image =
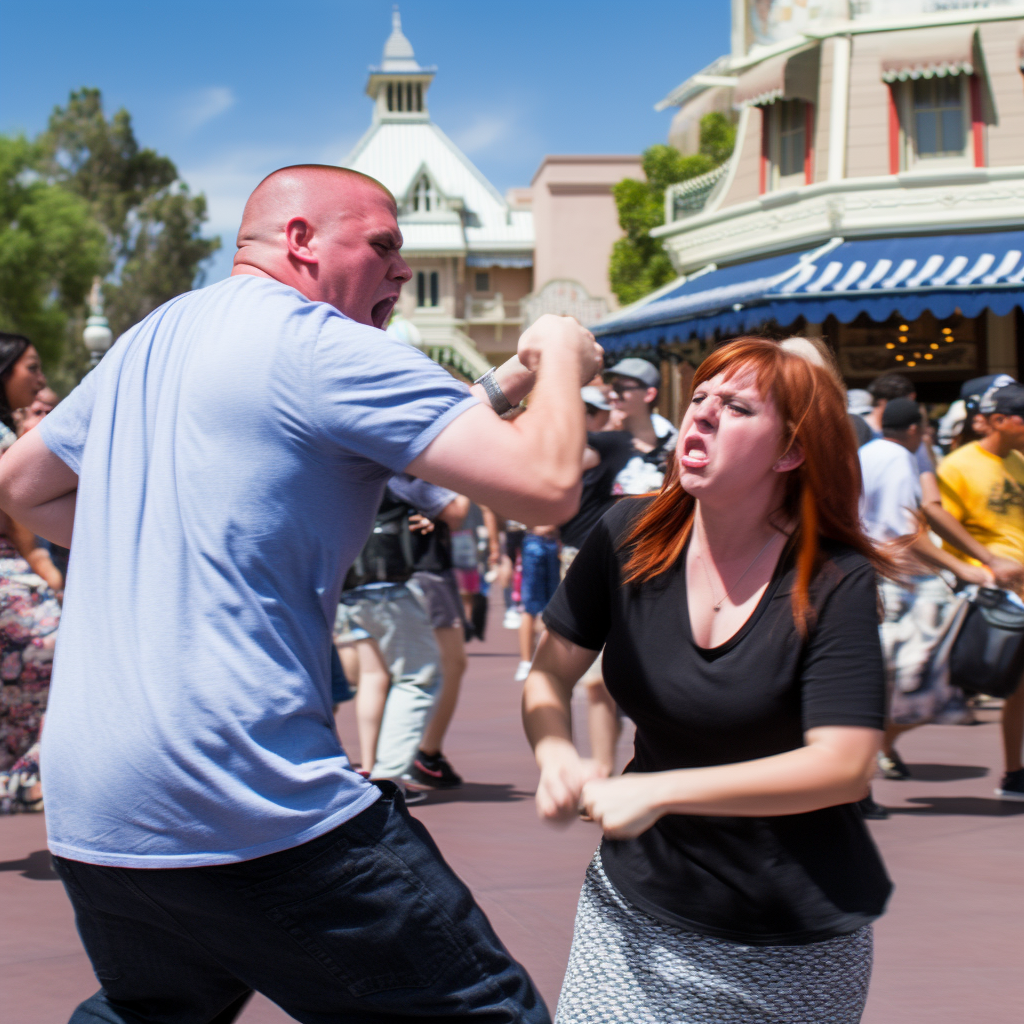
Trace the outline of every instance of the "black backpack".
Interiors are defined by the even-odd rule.
[[[386,492],[374,522],[372,530],[363,548],[347,574],[344,586],[345,590],[376,582],[404,583],[412,576],[415,564],[414,549],[415,538],[409,528],[409,516],[415,512],[408,504],[395,500]]]

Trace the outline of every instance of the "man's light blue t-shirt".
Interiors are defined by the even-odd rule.
[[[345,572],[366,539],[388,477],[406,467],[450,422],[477,402],[467,389],[419,351],[272,280],[241,275],[165,303],[122,337],[98,366],[38,427],[46,446],[80,475],[73,544],[42,752],[50,850],[62,857],[112,866],[165,868],[230,863],[293,847],[331,830],[370,805],[380,792],[350,769],[333,725],[329,657],[332,625]]]

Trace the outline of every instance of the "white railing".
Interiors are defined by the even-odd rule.
[[[519,323],[523,319],[519,301],[505,300],[499,291],[491,298],[479,298],[472,296],[467,296],[465,300],[465,321],[473,323]]]

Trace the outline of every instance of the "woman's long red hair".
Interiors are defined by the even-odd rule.
[[[829,371],[764,339],[741,337],[721,347],[704,360],[694,375],[691,391],[723,372],[729,377],[752,369],[761,394],[774,400],[784,425],[779,456],[795,444],[803,451],[803,464],[787,474],[779,519],[797,524],[789,542],[796,555],[796,579],[792,594],[794,619],[805,632],[810,608],[809,585],[821,566],[820,537],[829,538],[862,553],[882,576],[898,578],[902,572],[890,556],[876,548],[861,528],[858,507],[861,488],[861,477],[855,437],[849,421],[842,386]],[[677,461],[673,458],[660,492],[636,523],[624,542],[630,553],[624,568],[624,583],[640,583],[664,573],[679,561],[692,527],[695,501],[680,485]]]

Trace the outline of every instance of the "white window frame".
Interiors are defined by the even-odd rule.
[[[971,75],[959,74],[953,77],[959,84],[965,145],[962,153],[948,156],[919,156],[917,152],[916,127],[913,99],[914,81],[894,83],[899,121],[901,168],[905,170],[940,170],[975,166],[973,121],[971,89]]]
[[[768,171],[765,188],[767,192],[780,191],[801,187],[806,184],[805,162],[808,142],[807,135],[807,102],[799,99],[787,101],[781,100],[766,106],[769,136],[768,141]],[[803,126],[801,130],[804,140],[798,171],[787,175],[781,174],[782,138],[782,105],[786,102],[797,103],[803,117]]]
[[[444,305],[443,285],[440,270],[429,268],[416,269],[417,310],[432,309],[439,309]],[[421,290],[423,294],[423,303],[419,302]],[[436,289],[436,302],[431,300],[435,298],[434,293]]]
[[[432,214],[444,209],[440,196],[428,175],[424,174],[417,179],[410,195],[409,207],[412,214]]]

